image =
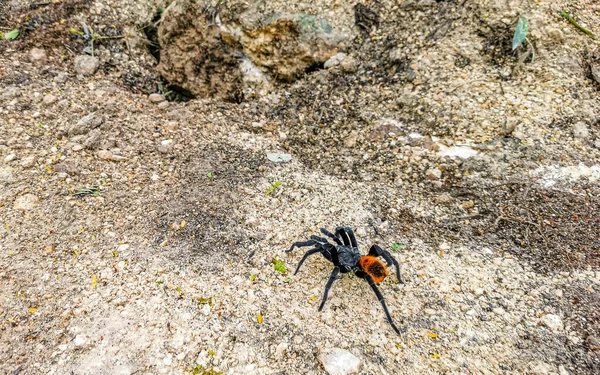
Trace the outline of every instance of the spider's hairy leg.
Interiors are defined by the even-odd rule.
[[[302,265],[308,257],[309,256],[318,253],[322,253],[327,250],[320,246],[319,246],[312,249],[308,250],[301,259],[297,266],[296,271],[295,269],[294,275],[296,275],[301,267]]]
[[[340,237],[342,240],[343,241],[344,245],[349,247],[352,246],[352,245],[346,232],[344,228],[342,227],[337,227],[335,233],[335,235]]]
[[[339,274],[340,270],[340,269],[337,265],[333,270],[327,283],[325,287],[324,293],[323,296],[322,301],[318,309],[319,313],[323,308],[328,297],[328,294],[334,282],[337,278]]]
[[[357,248],[358,248],[358,246],[355,235],[353,231],[350,227],[344,227],[344,228],[348,235],[351,243],[352,247]]]
[[[370,249],[368,255],[373,256],[380,256],[384,258],[388,266],[392,264],[395,266],[397,278],[399,283],[404,284],[404,282],[401,278],[400,271],[400,267],[398,262],[387,250],[383,249],[377,245],[373,245]]]
[[[320,237],[316,235],[312,235],[311,234],[310,239],[319,242],[321,244],[329,244],[328,240],[322,237]]]
[[[397,334],[400,335],[402,334],[393,321],[391,316],[389,312],[383,296],[379,290],[377,286],[371,277],[367,274],[362,274],[362,276],[369,284],[376,295],[383,308],[387,320]]]
[[[308,240],[310,241],[304,241],[294,242],[288,251],[287,249],[285,253],[290,252],[295,248],[293,247],[304,247],[316,245],[318,244],[318,242],[313,240]]]
[[[321,233],[322,233],[327,236],[334,240],[336,244],[341,246],[343,244],[338,237],[324,228],[320,228]]]

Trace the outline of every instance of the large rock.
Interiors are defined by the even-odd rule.
[[[338,48],[345,39],[342,35],[335,34],[325,19],[316,16],[267,11],[261,8],[263,2],[234,0],[223,2],[215,0],[175,0],[164,12],[158,34],[161,51],[158,70],[178,91],[196,96],[213,97],[230,101],[241,101],[246,84],[263,83],[262,72],[273,81],[292,81],[314,66],[322,64],[338,52]]]
[[[241,100],[242,73],[239,67],[238,58],[241,54],[233,47],[224,41],[221,35],[221,29],[217,23],[216,7],[207,1],[197,0],[177,0],[165,9],[158,33],[159,42],[161,46],[160,61],[157,70],[176,90],[182,93],[206,97],[213,97],[230,101],[237,101]],[[227,1],[222,8],[227,10],[231,2]]]

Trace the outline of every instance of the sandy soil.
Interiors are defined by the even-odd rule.
[[[0,366],[6,374],[325,374],[317,354],[326,347],[346,348],[362,361],[361,374],[594,374],[600,373],[600,207],[598,193],[600,146],[600,86],[591,73],[600,60],[599,44],[556,14],[564,8],[600,35],[600,6],[594,1],[383,1],[363,3],[380,16],[379,25],[364,32],[355,27],[354,2],[268,2],[269,8],[323,15],[335,27],[354,36],[346,52],[360,63],[355,73],[336,68],[315,70],[294,83],[277,85],[271,93],[234,104],[202,98],[154,103],[147,95],[165,90],[154,68],[157,62],[142,42],[147,36],[139,29],[151,22],[162,2],[64,0],[41,5],[23,1],[0,3],[0,30],[19,28],[22,34],[14,41],[0,40]],[[395,320],[406,332],[398,337],[385,321],[382,309],[366,282],[347,274],[335,284],[323,313],[316,311],[332,265],[322,258],[311,257],[297,276],[291,275],[303,252],[284,253],[291,243],[340,224],[354,227],[363,253],[375,242],[389,249],[400,263],[405,286],[391,276],[380,286]],[[72,61],[90,45],[69,28],[80,30],[83,21],[104,37],[94,47],[101,66],[91,77],[78,74]],[[535,59],[510,51],[513,23],[518,13],[528,16]],[[291,162],[271,163],[266,153],[290,153]],[[273,260],[282,260],[287,270],[283,274],[274,269]],[[45,56],[37,57],[34,48],[44,49]]]

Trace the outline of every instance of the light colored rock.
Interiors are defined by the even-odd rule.
[[[589,138],[589,131],[587,125],[583,122],[577,122],[573,127],[573,135],[575,138],[584,139],[584,140]]]
[[[35,157],[33,156],[28,156],[22,159],[20,165],[26,168],[27,168],[31,167],[35,165]]]
[[[426,177],[431,180],[438,180],[440,179],[442,175],[442,171],[440,169],[436,168],[430,168],[432,169],[428,169],[425,173]]]
[[[348,56],[344,53],[339,52],[335,55],[329,59],[324,63],[324,69],[328,69],[332,67],[340,65],[341,61],[343,61]]]
[[[563,324],[562,320],[559,316],[552,314],[546,314],[540,318],[540,322],[545,326],[551,330],[554,331],[562,330],[563,328]]]
[[[38,48],[34,48],[30,50],[29,57],[30,62],[31,62],[37,65],[43,65],[46,63],[47,59],[47,55],[45,50],[43,49]]]
[[[77,335],[74,340],[74,343],[76,347],[80,347],[85,345],[88,341],[88,339],[86,336],[82,335]]]
[[[255,217],[252,216],[246,219],[245,224],[251,227],[258,227],[260,223],[259,224],[259,220]]]
[[[157,104],[166,100],[164,96],[160,94],[156,93],[150,94],[148,98],[150,102]]]
[[[5,162],[10,162],[16,159],[16,155],[14,154],[11,154],[7,155],[4,159]]]
[[[100,65],[100,61],[97,57],[86,55],[80,55],[75,58],[74,63],[74,67],[76,72],[85,76],[90,76],[95,74]]]
[[[43,103],[46,105],[50,105],[56,102],[58,98],[56,96],[52,95],[45,95],[43,99]]]
[[[339,375],[356,374],[360,371],[361,365],[361,360],[347,350],[336,348],[326,348],[322,349],[318,357],[319,360],[329,375]]]
[[[112,160],[114,155],[113,154],[111,151],[107,150],[99,150],[97,154],[99,158],[103,159],[104,160]]]
[[[39,199],[36,195],[32,194],[26,194],[17,198],[14,203],[13,209],[23,211],[27,211],[32,209],[39,203]]]
[[[69,128],[68,133],[70,136],[87,134],[92,130],[99,127],[104,122],[103,118],[95,113],[90,113],[82,118],[75,124]]]

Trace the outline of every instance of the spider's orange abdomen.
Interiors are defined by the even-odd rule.
[[[359,261],[359,265],[363,271],[371,276],[375,283],[381,283],[385,277],[389,275],[387,268],[380,260],[373,256],[362,256]]]

